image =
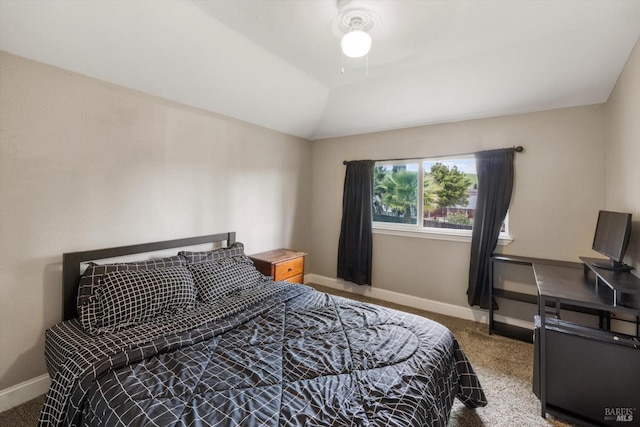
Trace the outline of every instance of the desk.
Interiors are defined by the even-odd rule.
[[[511,255],[493,254],[490,258],[489,283],[490,301],[495,297],[537,305],[538,299],[536,294],[530,293],[518,292],[495,288],[495,263],[503,263],[530,266],[534,264],[576,268],[582,268],[582,263],[537,258]],[[492,304],[489,308],[489,334],[496,333],[531,343],[533,338],[533,332],[532,330],[495,321],[494,318],[495,310]],[[564,305],[563,309],[581,312],[594,315],[601,315],[600,311]]]
[[[608,332],[609,321],[604,322],[599,329],[589,328],[560,320],[561,304],[567,304],[601,311],[631,314],[640,322],[640,279],[628,273],[619,273],[607,277],[608,282],[588,264],[590,259],[584,259],[586,267],[581,268],[533,263],[533,267],[538,289],[539,328],[536,328],[536,344],[535,353],[538,358],[538,387],[542,416],[545,417],[548,412],[581,424],[592,425],[618,425],[616,419],[607,419],[607,413],[615,413],[615,408],[634,409],[633,422],[624,425],[638,425],[640,402],[640,341],[636,337]]]

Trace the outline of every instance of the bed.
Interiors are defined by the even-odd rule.
[[[275,281],[257,272],[232,232],[170,241],[63,254],[64,321],[45,331],[45,357],[52,382],[40,415],[39,425],[100,426],[183,426],[190,425],[254,426],[446,426],[455,397],[471,408],[487,405],[485,396],[471,365],[451,332],[439,323],[414,315],[323,293],[304,285]],[[160,258],[130,262],[96,263],[92,261],[202,244],[211,243],[214,249],[190,251],[184,250]]]

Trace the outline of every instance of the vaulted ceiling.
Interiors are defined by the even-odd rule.
[[[344,58],[344,74],[336,21],[339,12],[337,0],[31,0],[0,0],[0,49],[12,53],[126,87],[308,139],[316,139],[443,122],[486,117],[605,102],[640,35],[640,0],[365,0],[380,19],[380,24],[372,34],[373,46],[367,60]]]

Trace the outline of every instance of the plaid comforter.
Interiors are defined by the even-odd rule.
[[[450,331],[438,323],[410,314],[321,293],[305,286],[273,282],[268,285],[226,298],[215,305],[202,306],[188,312],[115,333],[96,337],[86,334],[76,320],[62,323],[47,331],[45,353],[52,383],[40,416],[40,425],[132,426],[137,425],[177,426],[195,425],[248,426],[344,426],[446,426],[451,406],[456,395],[467,407],[485,406],[486,399],[472,368]]]

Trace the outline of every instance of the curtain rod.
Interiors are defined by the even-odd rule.
[[[433,156],[424,157],[401,158],[381,159],[375,160],[375,162],[392,161],[411,160],[432,159],[454,157],[473,155],[479,152],[470,152],[472,153],[467,153],[447,155]],[[516,152],[524,152],[524,146],[515,146],[511,148]],[[345,165],[354,160],[347,161],[349,160],[344,160],[343,163]]]

